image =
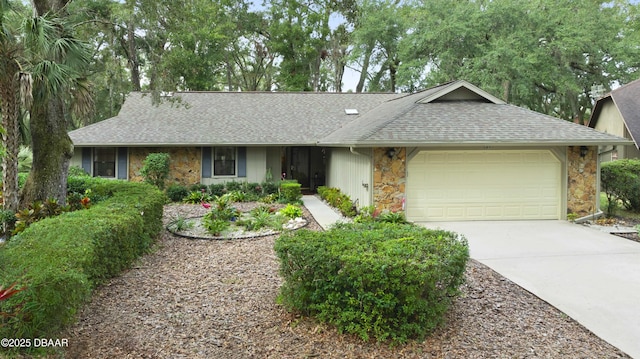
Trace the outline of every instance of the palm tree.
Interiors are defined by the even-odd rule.
[[[92,102],[88,86],[82,74],[87,68],[91,57],[87,46],[72,35],[72,29],[63,17],[33,16],[24,22],[25,50],[25,57],[29,59],[32,84],[31,97],[29,102],[31,139],[33,154],[32,168],[22,193],[21,202],[26,203],[53,198],[64,204],[66,197],[66,182],[69,163],[73,153],[73,145],[67,133],[67,115],[70,109],[79,114],[85,114],[90,111]]]
[[[2,113],[2,139],[4,154],[2,163],[3,189],[3,206],[5,210],[17,211],[19,205],[18,168],[18,157],[20,141],[20,100],[19,95],[20,84],[23,77],[21,62],[22,47],[16,32],[15,21],[10,17],[16,13],[10,8],[7,0],[0,0],[0,106]]]

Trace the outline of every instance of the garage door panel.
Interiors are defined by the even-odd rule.
[[[547,150],[524,150],[482,151],[421,151],[408,163],[407,194],[407,215],[409,219],[417,221],[516,219],[560,219],[561,194],[560,161]]]

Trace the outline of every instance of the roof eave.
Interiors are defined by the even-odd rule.
[[[516,146],[539,147],[568,146],[588,146],[611,145],[628,145],[633,144],[633,141],[623,139],[615,140],[586,140],[564,141],[557,140],[541,141],[467,141],[463,142],[447,141],[422,142],[414,141],[365,141],[353,143],[325,143],[321,142],[317,145],[328,147],[425,147],[436,147],[440,148],[445,147],[477,147],[481,146],[492,147],[512,147]]]

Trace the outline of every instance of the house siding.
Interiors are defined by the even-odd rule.
[[[587,147],[587,152],[585,156],[581,158],[581,146],[569,146],[567,149],[567,176],[568,180],[567,187],[567,212],[576,214],[580,217],[587,216],[598,212],[599,200],[599,168],[597,159],[598,153],[598,146],[593,146]]]
[[[333,148],[328,150],[329,154],[327,164],[327,170],[326,185],[330,187],[336,187],[349,196],[360,207],[371,205],[372,192],[371,157],[372,153],[371,149],[365,148],[357,149],[357,153],[353,153],[347,148]]]
[[[156,153],[161,152],[170,154],[170,170],[168,183],[178,183],[186,186],[199,183],[201,178],[201,147],[131,147],[129,150],[129,180],[134,181],[142,181],[143,179],[140,174],[145,158],[151,153]]]
[[[406,148],[395,147],[396,154],[391,158],[388,157],[387,152],[390,148],[373,148],[373,200],[377,210],[388,210],[394,212],[404,210],[404,205],[406,178]]]
[[[216,183],[222,183],[234,181],[247,182],[262,182],[265,178],[267,166],[267,147],[238,147],[237,158],[237,176],[231,176],[212,177],[211,158],[212,154],[203,151],[203,169],[208,169],[208,171],[203,171],[203,175],[201,179],[201,183],[208,185]]]

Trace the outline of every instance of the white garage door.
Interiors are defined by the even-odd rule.
[[[421,151],[411,159],[408,164],[406,210],[408,219],[414,221],[547,219],[559,219],[561,204],[561,163],[549,150],[517,150],[477,151]]]

